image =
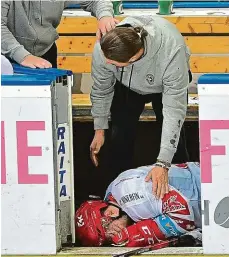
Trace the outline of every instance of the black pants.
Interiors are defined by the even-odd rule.
[[[156,121],[159,125],[159,129],[158,134],[154,131],[152,131],[157,137],[161,137],[162,128],[163,120],[163,114],[162,93],[158,93],[146,95],[141,95],[131,90],[130,90],[119,82],[116,82],[114,95],[111,107],[111,119],[112,123],[111,130],[111,138],[110,161],[110,168],[112,169],[112,173],[114,177],[123,171],[128,169],[133,168],[133,163],[135,140],[136,131],[139,118],[144,108],[145,104],[151,102],[154,111],[156,116]],[[179,142],[177,147],[177,151],[173,159],[173,163],[180,163],[187,162],[189,158],[188,152],[186,147],[186,143],[184,127],[182,127],[181,130]],[[156,161],[157,155],[154,159],[152,155],[152,164]],[[190,71],[189,76],[190,81],[193,79]],[[161,146],[156,146],[158,150]]]
[[[55,42],[50,49],[42,56],[40,57],[50,62],[51,63],[53,68],[57,68],[57,47]]]

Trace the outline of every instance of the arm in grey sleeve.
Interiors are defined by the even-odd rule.
[[[94,82],[92,88],[90,96],[92,105],[92,109],[91,112],[94,119],[94,130],[103,129],[108,129],[108,118],[110,114],[110,109],[113,98],[114,90],[115,77],[113,72],[107,68],[108,64],[106,64],[100,46],[98,42],[95,46],[92,58],[92,78]]]
[[[21,63],[26,56],[31,54],[24,48],[24,46],[19,43],[9,29],[8,30],[7,24],[8,14],[10,6],[12,3],[12,1],[1,1],[1,53],[7,57],[19,63]]]
[[[67,1],[68,4],[76,3],[80,4],[82,8],[86,11],[91,12],[91,14],[97,18],[98,20],[102,18],[103,17],[112,17],[114,16],[113,5],[111,1],[109,0],[100,0],[88,1],[83,0],[79,1]]]
[[[162,98],[163,106],[163,124],[162,131],[160,152],[158,158],[164,161],[171,162],[176,151],[179,140],[181,128],[185,119],[186,115],[187,107],[187,99],[188,77],[188,70],[187,59],[184,47],[180,47],[177,51],[166,70],[164,75],[163,82],[163,100]]]

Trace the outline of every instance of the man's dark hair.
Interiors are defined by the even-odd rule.
[[[125,63],[127,62],[144,47],[144,38],[149,34],[146,30],[141,27],[116,27],[103,36],[100,42],[102,51],[103,51],[105,57],[108,59],[119,62]]]

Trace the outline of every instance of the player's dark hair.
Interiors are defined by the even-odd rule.
[[[102,38],[100,42],[102,51],[103,51],[105,57],[108,59],[119,62],[125,63],[127,62],[143,48],[144,48],[144,40],[148,33],[143,27],[117,27],[105,34]]]

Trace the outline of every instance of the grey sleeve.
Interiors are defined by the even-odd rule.
[[[185,119],[186,115],[187,107],[187,92],[189,80],[188,75],[188,70],[187,59],[184,47],[180,47],[176,53],[173,57],[170,63],[165,72],[163,79],[163,100],[162,98],[163,106],[163,124],[162,131],[160,152],[158,158],[158,159],[172,163],[171,162],[176,151],[179,140],[181,128]]]
[[[113,9],[113,5],[111,1],[109,0],[99,0],[89,1],[82,0],[78,1],[67,1],[66,0],[67,4],[71,4],[75,3],[80,4],[82,9],[89,12],[99,20],[100,19],[103,17],[113,17],[114,15]]]
[[[19,63],[21,63],[26,56],[30,54],[24,47],[24,46],[19,43],[9,29],[8,30],[7,23],[9,10],[12,3],[12,1],[1,1],[1,53],[7,57]]]
[[[91,111],[94,121],[94,130],[103,129],[108,129],[108,118],[110,114],[110,109],[113,97],[114,91],[115,76],[113,72],[107,68],[107,64],[105,64],[105,60],[103,59],[99,44],[98,42],[95,46],[92,58],[92,71],[91,75],[94,83],[93,84],[90,96],[92,105],[92,109]]]

